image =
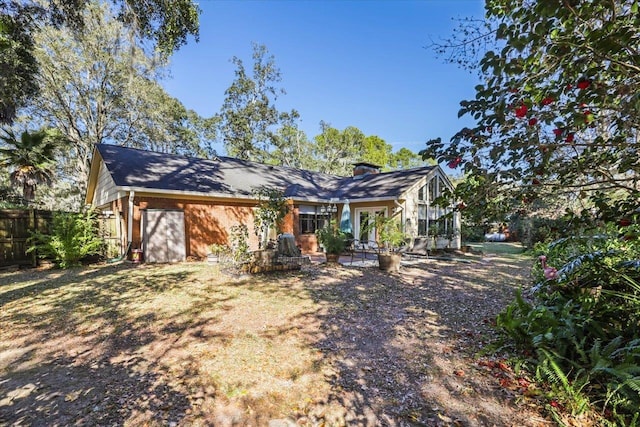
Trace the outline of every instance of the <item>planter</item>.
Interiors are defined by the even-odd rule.
[[[275,264],[277,257],[277,249],[263,249],[265,250],[260,250],[253,252],[254,259],[254,263],[258,265],[270,265]]]
[[[448,248],[450,244],[450,240],[444,237],[437,237],[436,242],[436,249],[443,249]]]
[[[400,268],[401,256],[400,254],[390,253],[392,254],[378,254],[379,267],[381,271],[392,272],[398,272]]]
[[[142,263],[144,259],[144,255],[142,250],[140,249],[134,249],[130,252],[132,252],[131,257],[133,263]]]
[[[326,253],[327,264],[336,264],[338,263],[340,254],[330,253]]]

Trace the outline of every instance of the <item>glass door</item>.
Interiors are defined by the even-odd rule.
[[[355,211],[355,219],[356,223],[354,228],[356,233],[355,238],[371,247],[377,246],[378,236],[375,224],[375,219],[377,216],[385,218],[387,209],[383,207],[373,207],[371,208],[357,208]]]

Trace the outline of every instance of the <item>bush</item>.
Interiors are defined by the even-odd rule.
[[[618,425],[630,425],[636,422],[634,416],[640,406],[640,243],[637,239],[640,229],[637,225],[621,227],[610,225],[603,232],[590,235],[565,238],[546,245],[538,244],[533,251],[538,255],[546,255],[546,270],[541,262],[534,267],[533,273],[537,281],[528,301],[520,295],[497,317],[497,325],[524,354],[529,354],[539,379],[548,383],[555,394],[564,400],[563,405],[575,415],[596,404],[603,413],[609,414],[609,422]]]
[[[323,228],[316,230],[316,234],[319,242],[328,254],[340,254],[345,250],[347,243],[347,238],[345,233],[338,228],[336,224],[332,221]]]
[[[231,227],[229,241],[230,239],[230,244],[231,258],[234,264],[239,265],[248,262],[251,258],[248,239],[249,239],[248,229],[246,225],[240,224]]]
[[[463,242],[485,242],[485,237],[484,226],[480,225],[463,225],[461,228],[461,238]]]
[[[565,236],[571,225],[563,218],[555,219],[514,215],[510,220],[510,229],[512,234],[528,248],[532,248],[536,243],[545,242],[550,242]]]
[[[33,233],[29,240],[30,247],[27,252],[36,251],[38,257],[52,259],[60,268],[68,268],[80,265],[82,259],[88,256],[100,254],[105,246],[104,240],[99,237],[99,226],[95,210],[90,209],[79,213],[54,213],[50,233],[46,234],[39,232]]]

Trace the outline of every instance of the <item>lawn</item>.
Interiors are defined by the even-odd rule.
[[[531,261],[520,255],[486,257],[463,263],[453,260],[430,260],[402,268],[401,274],[386,274],[372,268],[310,266],[296,273],[234,277],[202,262],[171,265],[103,265],[71,270],[34,270],[0,273],[0,425],[309,425],[546,425],[533,406],[499,380],[514,375],[508,369],[496,370],[480,352],[493,339],[491,320],[525,282]]]

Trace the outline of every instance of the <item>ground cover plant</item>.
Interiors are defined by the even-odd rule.
[[[463,260],[431,259],[404,267],[401,274],[386,274],[375,268],[326,267],[314,265],[294,273],[246,277],[222,275],[217,267],[196,262],[173,265],[103,265],[64,270],[32,270],[0,273],[0,421],[12,425],[54,424],[59,425],[258,425],[296,423],[300,425],[550,425],[534,408],[537,401],[506,383],[526,384],[527,378],[517,376],[502,360],[480,352],[494,339],[493,319],[526,281],[531,260],[518,254],[505,253]]]

